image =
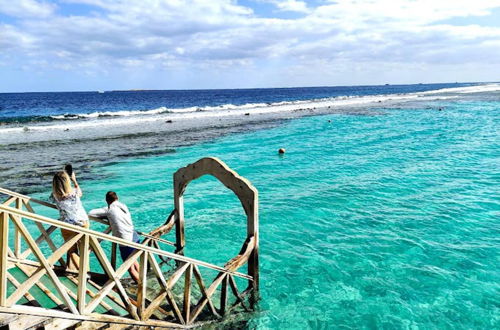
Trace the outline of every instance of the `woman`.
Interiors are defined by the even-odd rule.
[[[60,220],[69,224],[75,225],[87,228],[89,227],[89,221],[88,216],[81,202],[80,197],[82,196],[82,192],[77,182],[74,171],[70,177],[64,170],[54,175],[52,185],[52,197],[60,213]],[[79,258],[76,244],[67,252],[67,268],[74,270],[78,269],[79,263]],[[61,229],[62,236],[65,241],[69,240],[77,234],[77,232],[64,229]],[[73,182],[74,188],[71,185],[71,181]]]

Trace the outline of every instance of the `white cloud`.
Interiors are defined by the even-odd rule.
[[[18,24],[0,25],[1,59],[4,63],[7,55],[45,60],[50,65],[68,70],[82,68],[89,72],[96,69],[108,72],[111,67],[130,69],[145,67],[149,69],[183,67],[192,69],[216,70],[251,66],[255,63],[273,63],[281,67],[305,68],[309,65],[333,76],[338,73],[332,67],[359,68],[358,72],[370,65],[405,66],[413,69],[422,65],[435,65],[449,62],[457,65],[475,63],[499,63],[500,27],[461,26],[439,23],[455,17],[471,17],[490,14],[492,9],[500,7],[500,0],[451,1],[447,0],[401,0],[397,2],[386,0],[341,0],[326,2],[315,8],[299,0],[272,1],[280,10],[305,13],[300,19],[261,18],[250,9],[230,0],[194,0],[190,1],[172,0],[165,1],[155,0],[64,0],[65,3],[78,3],[99,7],[99,14],[91,16],[65,16],[54,12],[55,6],[31,0],[22,0],[9,10],[12,16],[23,17]],[[31,3],[30,15],[20,16],[20,8]],[[6,12],[4,0],[0,0],[0,11]],[[25,64],[35,66],[35,62],[26,60]],[[33,16],[37,9],[45,14]]]
[[[13,1],[7,0],[0,0],[0,13],[15,17],[40,17],[44,18],[52,15],[56,8],[55,4],[51,4],[46,2],[41,2],[34,0],[17,0]]]
[[[307,7],[307,3],[303,1],[293,0],[269,0],[267,1],[275,5],[279,10],[284,11],[306,13],[310,12],[309,8]]]

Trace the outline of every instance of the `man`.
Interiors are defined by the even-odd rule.
[[[133,226],[131,215],[126,205],[120,202],[116,193],[112,191],[108,191],[106,195],[106,201],[109,207],[98,208],[100,209],[94,209],[89,212],[89,216],[108,219],[111,227],[113,236],[137,243],[140,242],[139,237]],[[135,250],[134,248],[127,246],[119,245],[120,254],[123,261],[125,261]],[[139,276],[139,265],[136,261],[129,269],[129,273],[134,281],[138,282]]]

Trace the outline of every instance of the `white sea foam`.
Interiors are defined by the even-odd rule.
[[[51,116],[55,119],[65,119],[63,121],[35,124],[22,127],[7,127],[0,128],[0,134],[5,133],[33,131],[43,131],[85,129],[98,127],[123,126],[137,125],[156,122],[163,122],[170,119],[197,119],[220,118],[233,116],[280,113],[313,110],[319,108],[332,108],[383,103],[389,101],[400,101],[420,99],[447,99],[457,97],[457,94],[500,91],[500,83],[442,89],[415,93],[379,95],[359,96],[341,96],[330,98],[296,101],[286,101],[271,103],[252,103],[241,105],[228,104],[217,106],[195,107],[180,108],[179,109],[162,107],[145,111],[133,110],[98,112],[84,114]]]
[[[422,92],[419,94],[424,94],[447,93],[456,93],[463,94],[474,93],[489,92],[493,92],[500,91],[500,83],[489,83],[491,84],[486,84],[470,86],[463,87],[449,88],[445,88],[441,89]]]
[[[96,118],[103,117],[122,117],[138,115],[153,115],[171,112],[165,107],[160,107],[160,108],[143,111],[139,110],[133,110],[127,111],[129,110],[117,111],[96,112],[85,114],[75,114],[55,115],[50,117],[54,119],[63,119],[61,120],[74,119]]]

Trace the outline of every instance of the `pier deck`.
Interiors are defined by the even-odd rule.
[[[258,297],[258,195],[256,189],[245,179],[241,177],[216,158],[205,158],[178,170],[174,175],[174,197],[175,207],[165,224],[146,234],[140,244],[127,241],[110,235],[111,230],[106,219],[91,218],[98,230],[87,229],[68,224],[37,213],[33,207],[56,208],[52,204],[0,188],[0,195],[5,195],[5,200],[0,206],[0,328],[21,329],[35,328],[62,329],[70,327],[82,329],[94,329],[104,326],[117,328],[140,327],[189,328],[209,322],[217,322],[232,312],[253,310]],[[214,176],[238,196],[247,217],[247,236],[238,255],[231,259],[222,267],[184,256],[185,243],[183,193],[189,182],[207,174]],[[80,258],[79,268],[74,270],[67,269],[65,260],[67,251],[74,246],[78,247]],[[135,251],[121,265],[117,260],[117,244],[133,247]],[[127,271],[134,262],[139,262],[140,275],[138,284],[126,278]],[[76,235],[65,243],[62,239],[59,229],[74,231]],[[247,269],[246,274],[238,271],[245,264]],[[174,236],[175,240],[169,241],[168,236]]]

